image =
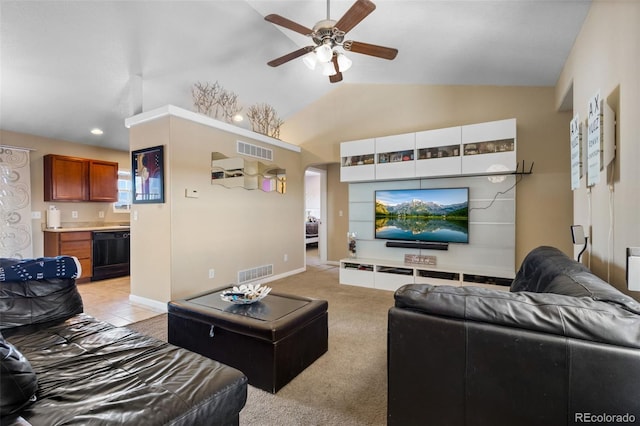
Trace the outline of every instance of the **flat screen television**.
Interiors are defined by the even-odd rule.
[[[469,188],[439,188],[419,189],[379,190],[375,191],[375,239],[444,243],[469,243],[468,218]]]

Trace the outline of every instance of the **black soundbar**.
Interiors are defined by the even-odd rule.
[[[420,249],[443,250],[448,250],[448,243],[419,242],[407,241],[386,241],[386,247],[392,247],[407,248]]]

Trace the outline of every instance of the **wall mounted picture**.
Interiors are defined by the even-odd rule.
[[[137,150],[132,152],[133,188],[133,204],[148,203],[164,203],[164,174],[163,151],[163,145],[154,147]]]

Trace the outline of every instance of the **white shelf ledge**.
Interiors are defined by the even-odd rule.
[[[215,128],[244,137],[259,141],[295,152],[302,152],[300,147],[262,134],[238,127],[228,123],[217,120],[202,114],[191,111],[172,105],[165,105],[165,106],[141,113],[125,119],[125,127],[130,128],[141,124],[168,116],[172,116],[182,118],[200,124]]]

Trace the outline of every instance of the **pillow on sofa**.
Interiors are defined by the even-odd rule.
[[[5,416],[17,413],[24,407],[35,400],[35,394],[37,390],[37,379],[32,367],[28,360],[11,344],[0,334],[0,416]]]
[[[74,278],[66,277],[62,274],[57,277],[38,279],[33,277],[38,275],[41,271],[36,272],[34,276],[31,271],[27,273],[27,281],[17,276],[12,280],[0,280],[0,330],[25,325],[55,321],[63,321],[83,311],[82,299],[77,289]],[[33,260],[7,259],[0,259],[0,268],[7,273],[11,270],[21,276],[23,269],[20,265],[33,264]],[[66,274],[76,272],[72,261],[64,267]]]

